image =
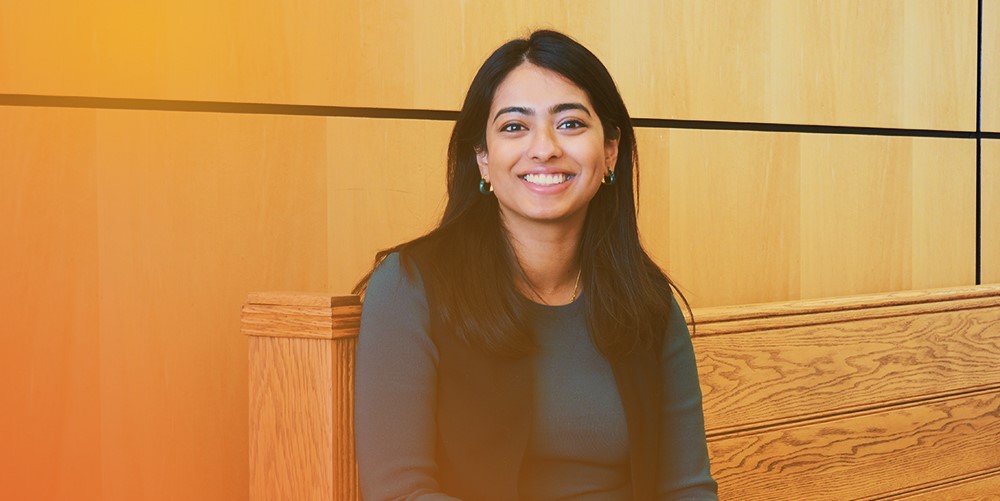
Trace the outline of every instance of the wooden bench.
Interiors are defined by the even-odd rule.
[[[695,350],[698,358],[712,467],[723,500],[966,499],[1000,499],[1000,285],[994,285],[696,310]],[[250,418],[250,491],[252,500],[353,500],[359,498],[354,460],[352,412],[353,354],[360,309],[357,297],[299,294],[251,294],[241,316],[243,332],[249,336]]]

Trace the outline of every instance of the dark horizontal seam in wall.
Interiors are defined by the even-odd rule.
[[[459,111],[412,109],[354,107],[284,104],[121,98],[69,96],[52,96],[17,94],[0,94],[0,106],[51,107],[126,110],[223,113],[366,118],[453,121],[458,118]],[[975,131],[894,128],[723,121],[633,118],[633,126],[650,128],[773,132],[815,134],[845,134],[852,135],[973,139],[977,136]],[[1000,132],[982,134],[986,138],[1000,138]]]
[[[920,129],[823,125],[789,124],[750,122],[741,122],[635,118],[632,123],[638,127],[683,129],[749,131],[791,133],[868,135],[877,136],[926,137],[974,139],[976,135],[975,131],[963,131]]]
[[[381,108],[350,107],[311,105],[233,102],[176,100],[69,96],[54,96],[15,94],[0,94],[0,105],[128,110],[187,112],[287,115],[296,116],[352,117],[387,119],[408,119],[453,121],[458,118],[458,111]]]

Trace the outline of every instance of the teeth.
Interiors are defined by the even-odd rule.
[[[533,184],[544,186],[559,184],[565,181],[570,177],[564,174],[528,174],[522,177],[527,181]]]

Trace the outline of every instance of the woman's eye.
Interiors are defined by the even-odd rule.
[[[579,120],[568,120],[559,124],[558,128],[563,129],[574,129],[586,127],[586,124]]]
[[[521,131],[526,129],[522,124],[516,123],[510,123],[502,126],[500,130],[503,132],[514,132]]]

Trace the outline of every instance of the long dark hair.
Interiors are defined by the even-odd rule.
[[[474,77],[453,130],[448,149],[448,201],[439,225],[426,235],[377,253],[375,267],[389,254],[397,251],[408,274],[418,270],[431,308],[431,326],[444,329],[473,345],[497,354],[518,355],[529,353],[534,346],[528,322],[528,303],[515,286],[515,277],[524,278],[502,223],[496,197],[478,192],[480,177],[475,152],[484,148],[488,115],[496,89],[512,70],[526,62],[561,74],[587,93],[607,137],[620,139],[614,185],[603,185],[589,204],[580,247],[581,279],[589,329],[597,347],[611,360],[638,348],[657,349],[664,333],[671,310],[673,284],[641,247],[636,220],[638,159],[632,120],[609,72],[593,53],[563,33],[540,29],[525,39],[510,40],[491,54]],[[353,293],[364,293],[371,271],[356,286]]]

